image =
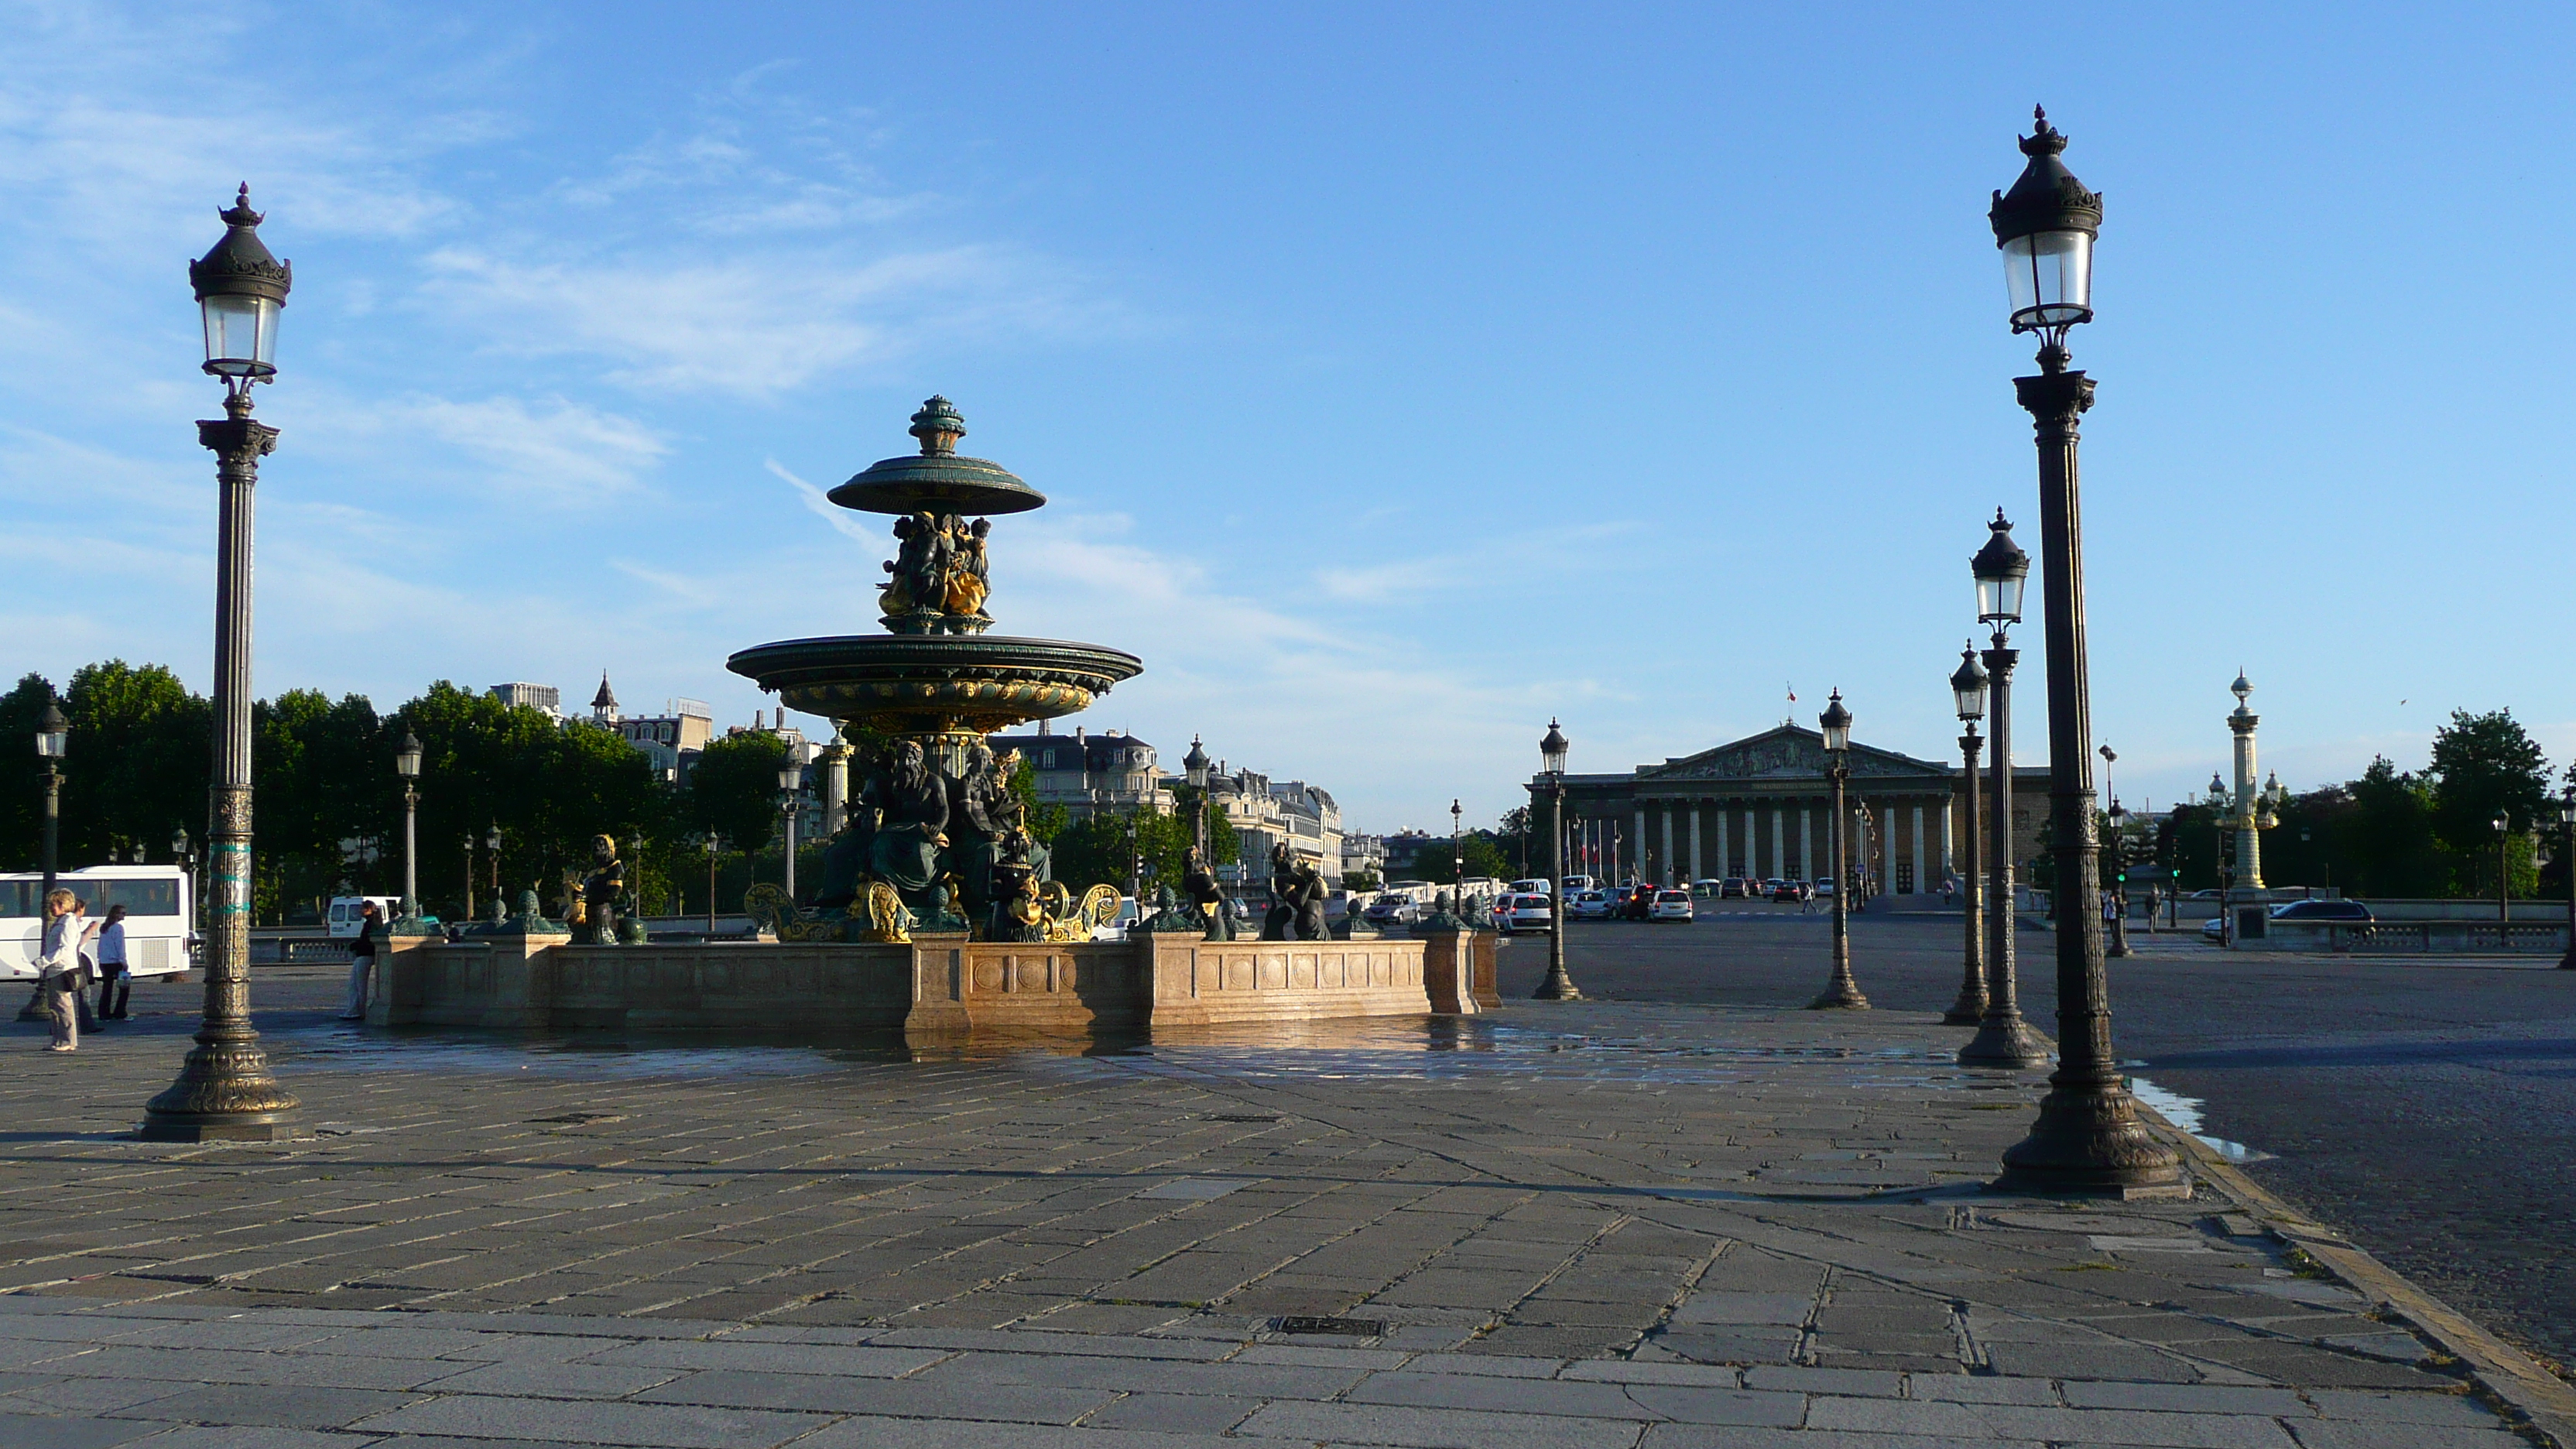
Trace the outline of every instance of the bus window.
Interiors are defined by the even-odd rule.
[[[93,887],[99,897],[91,902],[91,915],[102,917],[111,906],[123,905],[131,916],[175,916],[179,914],[177,882],[169,879],[115,879],[95,882]]]
[[[17,918],[33,918],[37,916],[42,885],[41,880],[29,881],[0,881],[0,919]]]

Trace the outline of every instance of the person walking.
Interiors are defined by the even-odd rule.
[[[74,897],[72,912],[79,941],[78,984],[72,991],[71,1003],[80,1033],[93,1033],[100,1029],[86,992],[89,985],[99,979],[100,973],[94,955],[94,944],[103,926],[87,917],[87,901]]]
[[[125,920],[127,908],[123,903],[110,907],[97,939],[97,956],[100,975],[96,1015],[99,1021],[120,1021],[128,1019],[131,978],[128,961]]]
[[[45,897],[46,920],[36,964],[39,975],[39,995],[49,1030],[49,1051],[68,1052],[77,1050],[80,1012],[73,1003],[83,998],[80,949],[86,939],[76,897],[69,889],[57,888]]]
[[[377,934],[380,921],[380,907],[370,899],[362,905],[359,934],[351,944],[351,963],[346,1008],[340,1020],[364,1020],[369,986],[377,952]]]

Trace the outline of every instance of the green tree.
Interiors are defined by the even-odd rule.
[[[2515,894],[2529,896],[2535,887],[2529,832],[2553,814],[2549,793],[2551,771],[2541,750],[2507,708],[2483,714],[2454,709],[2450,723],[2435,733],[2428,772],[2431,777],[2434,831],[2455,856],[2454,885],[2466,889],[2473,881],[2481,894],[2494,891],[2497,850],[2493,819],[2501,813],[2511,822],[2506,837],[2506,866]]]
[[[1511,874],[1512,856],[1492,832],[1478,830],[1465,833],[1458,841],[1457,854],[1466,877],[1508,878]],[[1444,885],[1456,883],[1459,873],[1453,870],[1452,850],[1436,842],[1420,850],[1408,878]]]
[[[127,858],[138,843],[165,860],[173,830],[184,825],[196,837],[205,834],[211,769],[211,709],[206,700],[191,693],[166,666],[148,664],[135,667],[115,659],[82,667],[72,677],[62,707],[72,726],[71,752],[65,763],[62,834],[65,867],[101,863],[113,853]]]
[[[24,747],[0,746],[0,861],[6,861],[11,869],[35,869],[40,857],[43,765],[32,746],[45,707],[56,695],[48,679],[31,671],[0,699],[0,741],[23,741]]]
[[[2336,842],[2338,858],[2350,873],[2346,893],[2363,898],[2423,898],[2450,894],[2454,877],[2454,860],[2442,847],[2435,824],[2433,791],[2423,778],[2399,771],[2384,756],[2375,758],[2362,776],[2346,785],[2353,804]]]
[[[777,775],[786,747],[779,735],[763,732],[745,732],[714,739],[704,748],[691,772],[683,811],[687,829],[702,836],[711,832],[732,849],[757,852],[780,828]]]

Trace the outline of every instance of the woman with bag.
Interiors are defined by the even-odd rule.
[[[361,924],[359,934],[351,943],[351,962],[346,1009],[340,1019],[353,1021],[365,1019],[369,982],[377,951],[377,935],[381,919],[378,905],[370,899],[361,907]]]
[[[48,1051],[67,1052],[77,1050],[78,1014],[73,1003],[81,999],[82,985],[80,948],[87,938],[77,911],[78,903],[71,890],[58,888],[45,897],[46,922],[36,963],[40,981],[39,992],[51,1039]]]
[[[115,1021],[128,1019],[131,977],[128,965],[124,920],[128,909],[123,903],[110,907],[98,937],[97,956],[100,975],[96,1016],[99,1021]]]

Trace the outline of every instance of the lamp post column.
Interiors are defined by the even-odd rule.
[[[2014,791],[2011,737],[2011,678],[2020,652],[2005,645],[2003,630],[1996,630],[1992,646],[1979,656],[1992,681],[1988,884],[1985,903],[1987,1001],[1977,1034],[1958,1054],[1961,1064],[2022,1069],[2046,1064],[2048,1054],[2019,1012],[2017,998],[2015,875],[2013,856]]]
[[[2004,1154],[2004,1186],[2019,1189],[2125,1192],[2168,1188],[2183,1181],[2177,1157],[2141,1124],[2112,1050],[2101,922],[2090,766],[2089,689],[2080,547],[2079,417],[2093,404],[2094,380],[2067,369],[2064,346],[2053,341],[2040,353],[2042,373],[2015,379],[2018,399],[2034,418],[2040,477],[2050,736],[2052,838],[2061,903],[2071,899],[2079,908],[2059,911],[2056,944],[2059,1062],[2031,1134]]]
[[[1571,1001],[1584,999],[1568,973],[1565,952],[1567,915],[1565,837],[1563,815],[1564,788],[1562,773],[1552,773],[1549,778],[1548,793],[1550,808],[1553,877],[1550,895],[1551,914],[1548,973],[1533,998],[1538,1000]]]
[[[403,912],[405,919],[417,918],[420,914],[417,889],[416,814],[417,797],[416,788],[407,780],[405,786],[405,866]]]
[[[2565,862],[2568,887],[2568,947],[2559,964],[2560,970],[2576,970],[2576,786],[2570,786],[2562,793],[2561,816],[2566,832],[2566,842],[2562,849],[2562,858]]]
[[[1983,891],[1980,876],[1979,808],[1979,752],[1984,743],[1972,721],[1959,741],[1964,759],[1964,824],[1965,846],[1963,893],[1964,916],[1963,979],[1959,995],[1942,1019],[1945,1025],[1975,1025],[1983,1021],[1990,993],[1986,978],[1983,945]]]
[[[792,906],[797,897],[797,801],[791,792],[783,798],[784,837],[783,886]]]
[[[299,1104],[272,1075],[249,1016],[248,975],[252,896],[251,659],[253,516],[258,459],[274,450],[278,430],[254,421],[247,383],[228,394],[225,420],[198,422],[199,441],[217,455],[219,490],[213,768],[205,949],[206,974],[201,1023],[177,1080],[149,1101],[140,1136],[155,1141],[276,1140],[295,1135],[289,1116]]]
[[[59,759],[67,738],[67,724],[56,705],[49,701],[38,732],[38,745],[46,766],[40,861],[42,880],[37,909],[41,918],[43,900],[57,887],[61,773]],[[15,1019],[24,1022],[45,1020],[41,977]]]
[[[1831,786],[1831,814],[1828,826],[1829,863],[1836,882],[1830,911],[1832,972],[1827,989],[1807,1005],[1811,1009],[1868,1010],[1869,1004],[1859,989],[1851,971],[1848,932],[1848,904],[1854,888],[1849,849],[1849,809],[1846,799],[1847,753],[1853,717],[1835,689],[1820,720],[1821,734],[1830,761],[1827,773]]]

